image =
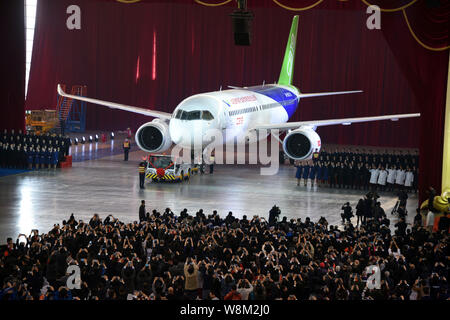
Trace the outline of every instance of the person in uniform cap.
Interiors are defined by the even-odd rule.
[[[396,186],[398,190],[403,190],[405,182],[406,174],[405,170],[404,170],[402,165],[400,165],[396,171],[396,176],[395,180]]]
[[[139,165],[138,171],[139,173],[140,188],[142,189],[146,188],[144,187],[145,179],[145,174],[146,166],[144,161],[141,161]]]
[[[47,148],[48,147],[44,147],[43,154],[43,160],[44,168],[46,168],[46,169],[50,167],[51,149],[50,151],[51,147]]]
[[[27,156],[28,168],[29,170],[33,169],[34,160],[35,156],[35,152],[34,147],[35,146],[31,145],[27,152]]]
[[[408,165],[406,170],[405,177],[405,185],[404,183],[407,192],[412,192],[413,188],[414,174],[409,166]]]
[[[51,155],[51,165],[52,165],[55,170],[57,166],[59,161],[59,148],[53,148]]]
[[[127,139],[126,138],[123,144],[124,156],[124,161],[128,161],[130,146],[130,141]]]
[[[312,156],[313,163],[317,163],[315,162],[319,161],[319,157],[320,155],[318,149],[316,148],[313,153]]]
[[[380,190],[383,191],[385,190],[388,174],[388,171],[381,165],[381,168],[380,168],[378,177],[377,182],[378,185]]]

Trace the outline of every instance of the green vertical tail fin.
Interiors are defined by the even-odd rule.
[[[288,40],[285,53],[281,71],[279,77],[278,84],[286,85],[290,85],[292,84],[294,64],[295,59],[296,43],[297,39],[298,21],[299,17],[297,14],[293,19]]]

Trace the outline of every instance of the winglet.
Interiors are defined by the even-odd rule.
[[[57,87],[57,91],[60,96],[65,96],[66,94],[63,90],[60,84],[58,84]]]
[[[297,35],[299,15],[295,15],[293,19],[289,36],[285,51],[283,63],[278,82],[278,84],[287,85],[291,85],[292,83],[294,67],[295,55],[296,49]]]

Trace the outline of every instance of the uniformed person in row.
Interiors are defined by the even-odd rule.
[[[57,165],[58,165],[59,157],[59,148],[52,148],[51,152],[50,163],[50,165],[54,168],[52,169],[56,169]]]
[[[296,163],[296,179],[300,169],[302,178],[310,178],[312,169],[314,173],[318,170],[316,177],[319,181],[320,179],[322,169],[317,169],[317,163],[321,162],[321,167],[326,166],[328,170],[328,181],[327,186],[352,189],[363,189],[368,190],[370,187],[370,168],[406,168],[408,165],[411,169],[408,180],[408,184],[412,184],[411,190],[417,190],[417,171],[419,159],[417,151],[413,153],[408,151],[405,152],[401,150],[395,151],[358,149],[352,150],[345,148],[340,149],[336,149],[332,151],[328,149],[323,149],[321,153],[313,155],[313,167],[307,165],[307,162]],[[385,183],[384,173],[379,184],[377,175],[376,183],[374,178],[372,185],[388,190],[392,189],[388,170],[388,176]]]
[[[37,135],[33,132],[31,135],[28,131],[24,134],[20,129],[17,134],[13,129],[10,133],[5,129],[0,136],[1,147],[0,166],[4,167],[25,168],[29,168],[28,152],[35,153],[37,152],[37,147],[39,147],[39,154],[45,148],[48,153],[51,147],[52,159],[54,158],[53,153],[58,152],[58,162],[64,161],[64,157],[69,154],[71,142],[69,137],[65,136],[47,133],[43,135]],[[33,168],[37,162],[39,169],[41,166],[53,166],[53,160],[43,162],[35,160],[36,155],[33,155]],[[23,151],[26,147],[27,152]]]
[[[34,146],[32,145],[28,148],[26,152],[27,156],[27,162],[28,168],[29,170],[33,169],[34,164],[34,160],[36,152],[35,153]]]

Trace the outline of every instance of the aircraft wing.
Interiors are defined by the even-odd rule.
[[[58,83],[57,91],[60,96],[65,97],[72,99],[105,106],[113,109],[117,109],[135,113],[157,118],[166,119],[171,119],[172,114],[138,107],[125,105],[117,103],[105,101],[74,95],[68,94],[64,92]]]
[[[321,126],[338,125],[349,125],[353,123],[367,122],[374,121],[387,120],[396,121],[403,118],[407,118],[420,117],[420,113],[415,113],[411,114],[387,115],[383,116],[367,117],[353,118],[337,119],[323,120],[307,121],[293,122],[273,124],[261,125],[252,128],[252,130],[259,130],[264,129],[268,130],[273,129],[287,130],[292,129],[296,129],[303,126],[317,127]]]

